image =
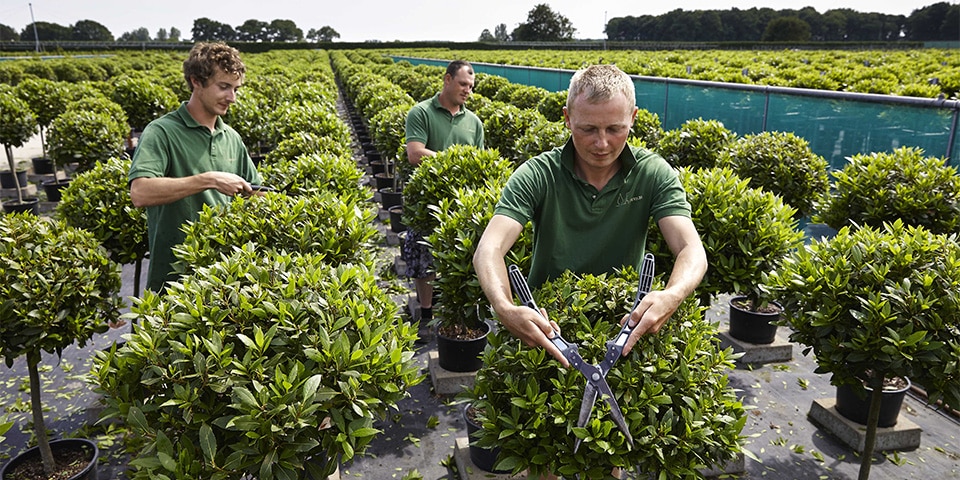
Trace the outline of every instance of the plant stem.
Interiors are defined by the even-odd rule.
[[[36,351],[27,354],[27,360],[30,386],[31,408],[33,417],[34,431],[36,436],[45,474],[49,477],[53,475],[56,465],[49,443],[46,430],[43,414],[41,398],[41,388],[38,367],[41,357],[40,353]]]
[[[881,401],[883,394],[883,376],[878,379],[872,377],[870,387],[872,388],[868,413],[865,436],[864,450],[861,454],[861,461],[858,480],[867,480],[869,476],[873,458],[872,458],[876,440],[877,429],[880,413]]]
[[[23,199],[22,195],[21,186],[19,182],[19,178],[16,171],[12,148],[12,146],[8,144],[5,147],[8,162],[10,166],[10,170],[13,176],[17,191],[18,201],[21,205],[23,203]]]

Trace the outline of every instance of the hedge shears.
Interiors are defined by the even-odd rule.
[[[602,361],[596,365],[586,363],[579,353],[578,345],[568,342],[555,329],[550,340],[573,367],[577,369],[587,380],[579,414],[577,427],[584,427],[591,416],[598,394],[602,393],[604,399],[610,407],[612,419],[626,438],[632,449],[634,443],[621,410],[605,378],[607,374],[620,358],[627,340],[636,326],[631,326],[628,319],[613,339],[606,342],[607,351]],[[524,277],[516,265],[511,265],[508,270],[510,282],[522,304],[540,313]],[[637,307],[642,299],[651,289],[654,272],[654,256],[648,252],[645,256],[640,275],[639,285],[632,311]],[[576,453],[583,439],[577,438],[574,447],[574,453]]]

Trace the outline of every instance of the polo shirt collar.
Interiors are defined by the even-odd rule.
[[[453,117],[456,117],[465,114],[466,109],[465,105],[462,105],[459,110],[456,114],[451,114],[449,110],[447,109],[440,103],[439,98],[440,93],[438,92],[432,99],[431,105],[435,109],[440,110]]]
[[[183,101],[177,110],[177,114],[188,128],[201,128],[208,129],[203,125],[199,124],[192,116],[187,109],[187,102]],[[214,132],[218,133],[224,129],[224,123],[222,119],[218,114],[215,124]]]

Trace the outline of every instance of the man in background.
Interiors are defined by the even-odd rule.
[[[484,137],[483,124],[474,113],[466,109],[465,104],[473,89],[476,80],[472,66],[467,61],[457,60],[449,63],[444,77],[442,90],[434,96],[415,105],[407,115],[405,127],[407,161],[414,166],[418,166],[424,157],[430,156],[453,145],[468,145],[484,148]],[[432,282],[434,278],[432,255],[423,239],[432,232],[418,232],[408,229],[401,256],[406,265],[406,276],[414,279],[420,310],[420,320],[432,320],[433,292]]]

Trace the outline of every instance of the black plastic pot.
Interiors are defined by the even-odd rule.
[[[437,338],[437,345],[439,366],[447,371],[456,372],[473,372],[478,370],[484,365],[480,357],[487,343],[487,336],[490,331],[490,325],[483,321],[481,327],[485,332],[478,338],[464,340],[446,337],[438,329]]]
[[[402,219],[403,205],[395,205],[387,209],[389,213],[391,231],[395,233],[400,233],[406,230],[406,225],[402,223]]]
[[[737,306],[737,302],[745,300],[745,296],[738,296],[730,299],[729,306],[729,319],[730,335],[739,340],[755,344],[769,344],[774,341],[778,326],[772,323],[778,320],[782,308],[779,304],[772,302],[777,308],[777,312],[773,313],[757,312],[742,309]]]
[[[383,163],[382,155],[378,151],[374,150],[364,150],[364,156],[370,163],[377,162]],[[373,172],[376,173],[378,172]]]
[[[847,385],[837,386],[836,399],[836,408],[839,413],[846,418],[862,425],[866,425],[872,389],[865,386]],[[884,390],[881,399],[880,416],[878,422],[878,428],[888,428],[896,425],[904,397],[911,386],[909,378],[904,378],[907,386],[897,390]]]
[[[4,171],[0,172],[0,187],[7,189],[17,189],[17,181],[19,181],[19,185],[21,189],[28,185],[27,170],[16,170],[16,176],[9,171]]]
[[[378,174],[386,173],[385,165],[382,159],[378,160],[374,160],[370,159],[368,163],[371,169],[371,173],[375,176]]]
[[[79,473],[73,476],[66,477],[67,480],[98,480],[98,463],[99,451],[95,442],[86,439],[78,438],[71,439],[62,439],[50,441],[50,446],[56,458],[57,452],[69,449],[80,449],[88,453],[89,461],[84,469]],[[13,458],[0,470],[0,480],[5,480],[8,478],[12,478],[11,474],[21,465],[30,461],[39,460],[40,454],[38,447],[34,447]]]
[[[31,159],[33,167],[34,173],[38,175],[46,175],[55,173],[55,165],[52,159],[44,157],[36,157]]]
[[[391,174],[383,172],[374,174],[374,180],[375,188],[378,190],[385,188],[392,187],[394,184],[394,176]]]
[[[511,472],[508,470],[498,470],[494,468],[500,449],[499,447],[489,448],[482,448],[473,445],[474,437],[474,433],[480,431],[482,427],[474,421],[468,413],[472,408],[472,404],[467,404],[463,410],[463,417],[467,427],[468,437],[470,441],[469,450],[470,459],[475,466],[480,469],[487,472],[500,474]]]
[[[391,187],[386,188],[382,188],[377,191],[380,193],[380,201],[382,208],[389,211],[390,208],[394,206],[402,205],[403,194],[402,191],[397,192]]]
[[[2,204],[4,212],[9,213],[14,213],[27,212],[35,215],[39,215],[39,199],[36,197],[25,197],[22,204],[15,199],[3,202]]]
[[[51,202],[59,202],[61,199],[61,194],[63,189],[70,185],[71,179],[57,179],[55,180],[45,180],[41,182],[41,184],[47,196],[47,200]]]

